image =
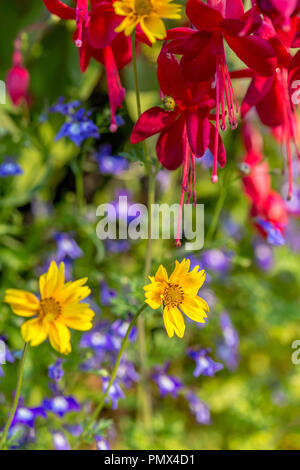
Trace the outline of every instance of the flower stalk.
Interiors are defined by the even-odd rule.
[[[8,432],[14,417],[19,401],[21,390],[23,376],[25,360],[28,347],[29,343],[28,342],[24,344],[24,346],[23,351],[20,363],[17,382],[16,392],[13,401],[10,413],[6,423],[1,437],[0,444],[0,450],[3,450],[4,447],[6,442]]]

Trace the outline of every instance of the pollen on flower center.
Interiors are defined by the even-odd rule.
[[[179,285],[175,284],[168,284],[163,294],[163,300],[165,305],[171,307],[175,307],[182,303],[184,299],[184,294],[182,289]]]
[[[48,320],[46,321],[51,321],[57,318],[61,313],[61,307],[59,303],[51,297],[41,300],[40,305],[40,314],[42,318]]]
[[[151,0],[135,0],[134,4],[135,6],[135,13],[140,16],[147,15],[153,10],[153,8]]]
[[[176,105],[176,103],[173,97],[171,96],[165,96],[163,99],[163,105],[165,110],[168,111],[173,111],[175,109]]]

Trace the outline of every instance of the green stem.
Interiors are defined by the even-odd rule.
[[[91,429],[95,421],[101,412],[112,385],[116,377],[119,365],[125,348],[130,334],[134,325],[135,325],[140,315],[146,308],[148,304],[144,304],[137,312],[131,321],[129,325],[125,336],[123,339],[116,361],[114,368],[112,372],[110,380],[107,388],[103,394],[100,401],[98,405],[95,409],[83,433],[80,438],[80,443],[82,442],[88,433]]]
[[[146,381],[147,377],[147,370],[146,331],[144,318],[140,317],[138,321],[138,343],[140,367],[140,382],[138,388],[138,393],[141,405],[142,416],[145,427],[148,431],[151,431],[151,399],[147,391]],[[155,202],[155,178],[150,157],[145,142],[143,142],[143,149],[146,161],[146,165],[148,173],[148,234],[144,273],[145,280],[151,272],[152,258],[152,206]],[[141,102],[137,66],[135,41],[136,37],[136,31],[134,30],[132,37],[132,49],[133,67],[136,97],[137,113],[139,118],[141,114]]]
[[[18,405],[21,389],[24,367],[25,359],[28,346],[28,343],[25,343],[20,363],[17,382],[16,392],[13,401],[10,413],[4,428],[4,430],[1,437],[0,444],[0,450],[2,450],[6,442],[7,435],[11,424],[15,415],[16,410]]]
[[[75,175],[76,189],[76,194],[78,207],[81,212],[84,206],[84,191],[83,170],[84,150],[81,150],[81,151],[78,157],[78,161],[76,166],[77,166]]]

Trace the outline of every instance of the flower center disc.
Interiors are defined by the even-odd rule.
[[[175,307],[182,303],[184,297],[182,289],[177,285],[168,285],[168,286],[165,290],[163,295],[163,299],[166,306]]]
[[[151,0],[135,0],[135,13],[142,16],[144,15],[148,15],[152,10],[152,5]]]
[[[43,299],[40,303],[40,313],[43,319],[46,319],[47,321],[51,321],[58,317],[61,312],[61,308],[59,303],[52,298],[45,298],[47,299]]]

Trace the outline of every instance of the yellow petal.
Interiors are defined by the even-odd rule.
[[[158,282],[168,282],[168,275],[166,270],[161,264],[155,275],[155,281]]]
[[[141,18],[140,24],[142,29],[150,41],[152,43],[153,43],[158,39],[165,39],[166,37],[166,31],[164,23],[159,17],[159,16],[152,14],[153,15],[146,16]]]
[[[21,333],[23,338],[25,342],[30,342],[31,346],[36,346],[40,344],[47,339],[47,329],[43,323],[37,318],[25,322],[21,327]]]
[[[174,270],[170,277],[170,282],[177,283],[179,283],[184,275],[188,273],[190,266],[190,261],[189,259],[185,259],[180,263],[177,261],[176,261]]]
[[[58,321],[53,321],[49,326],[49,339],[51,344],[53,348],[62,354],[67,354],[71,351],[70,336],[70,332],[67,327]]]
[[[155,2],[155,11],[161,18],[172,19],[180,19],[182,15],[181,14],[181,5],[175,4],[169,4],[164,1],[159,1],[161,2]]]
[[[205,323],[205,318],[206,320],[207,316],[206,312],[209,312],[209,307],[205,300],[201,298],[196,296],[197,297],[187,297],[181,305],[180,307],[184,314],[194,321],[198,322],[199,323]]]
[[[69,304],[64,307],[62,314],[59,319],[59,321],[68,327],[78,330],[82,331],[86,331],[92,329],[92,325],[91,321],[95,315],[93,311],[89,308],[89,304]]]
[[[177,336],[181,338],[184,336],[185,329],[185,325],[183,317],[181,313],[178,309],[177,307],[172,308],[170,307],[166,307],[165,310],[167,313],[169,321],[171,322],[174,328],[174,330]]]
[[[164,323],[167,333],[170,339],[171,338],[175,335],[174,334],[175,329],[173,324],[171,320],[169,315],[169,311],[165,308],[163,313],[163,317]]]
[[[35,296],[29,292],[21,290],[13,289],[7,289],[5,295],[4,302],[9,303],[14,313],[17,315],[25,317],[30,317],[34,315],[38,312],[39,308],[39,301],[36,296]]]
[[[146,300],[145,301],[151,308],[155,310],[155,309],[159,308],[162,303],[162,295],[166,286],[163,283],[159,282],[152,282],[154,283],[148,285],[144,287]]]

